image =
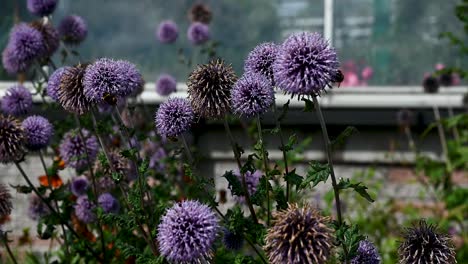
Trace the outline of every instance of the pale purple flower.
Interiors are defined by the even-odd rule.
[[[60,37],[64,42],[68,44],[77,45],[83,41],[86,38],[88,31],[86,23],[82,17],[75,15],[69,15],[61,20],[58,28]]]
[[[37,220],[42,217],[49,214],[50,210],[44,202],[37,195],[33,194],[32,194],[30,198],[30,201],[28,211],[28,216],[33,220]]]
[[[104,193],[99,196],[98,201],[99,206],[102,208],[105,213],[111,213],[116,214],[118,213],[120,209],[120,205],[117,199],[114,197],[109,193]]]
[[[367,240],[363,240],[358,243],[360,244],[359,245],[357,251],[357,255],[351,260],[351,264],[380,264],[380,256],[377,250],[373,244],[369,241]]]
[[[161,43],[171,43],[175,42],[178,36],[179,32],[177,25],[173,21],[167,20],[160,23],[157,30],[156,35],[158,39]]]
[[[72,67],[65,66],[55,70],[49,78],[47,85],[46,91],[48,96],[52,98],[54,101],[58,102],[59,98],[59,94],[58,92],[60,88],[61,80],[61,78],[65,72],[71,68]]]
[[[169,262],[182,263],[192,263],[205,262],[210,258],[211,248],[216,237],[219,227],[217,218],[213,211],[207,206],[197,201],[185,201],[176,204],[165,213],[158,228],[158,234],[157,239],[159,243],[159,248],[162,255],[166,257]]]
[[[3,112],[7,114],[15,116],[19,116],[27,114],[31,110],[33,105],[32,96],[29,90],[22,85],[15,85],[7,90],[4,96],[1,101],[1,107]]]
[[[155,119],[156,129],[159,135],[163,136],[172,137],[176,137],[187,131],[190,127],[194,119],[194,114],[192,108],[190,104],[186,99],[178,98],[169,98],[166,102],[162,103],[156,113]]]
[[[75,214],[79,220],[80,220],[85,223],[90,223],[96,220],[96,215],[93,210],[94,210],[96,206],[92,203],[86,195],[84,195],[77,198],[75,206],[74,205],[75,210]]]
[[[41,57],[42,58],[47,60],[50,57],[56,52],[59,47],[60,43],[58,30],[53,27],[51,23],[45,23],[41,20],[38,20],[31,23],[30,22],[30,26],[34,28],[40,32],[43,38],[44,52]]]
[[[259,169],[254,172],[248,171],[244,174],[247,187],[249,195],[253,195],[257,191],[257,187],[259,183],[262,173]],[[242,183],[242,176],[238,169],[233,172],[235,176],[236,176],[240,183]],[[240,196],[236,196],[235,198],[238,202],[242,203],[246,200],[244,196],[238,197]]]
[[[168,74],[162,74],[158,79],[156,83],[156,91],[159,95],[163,96],[167,96],[176,91],[176,88],[177,84],[176,79],[172,76]]]
[[[48,146],[50,142],[53,135],[54,131],[52,124],[45,118],[41,116],[34,115],[28,117],[22,122],[22,126],[24,131],[25,139],[26,139],[25,146],[30,150],[38,150]]]
[[[210,38],[210,30],[209,26],[200,22],[193,22],[189,27],[187,32],[187,36],[190,42],[195,45],[199,45],[204,43],[208,41]]]
[[[67,165],[73,168],[80,170],[85,168],[88,164],[88,159],[92,164],[96,158],[99,146],[96,137],[92,135],[88,130],[82,128],[82,132],[84,139],[84,143],[82,140],[78,131],[79,130],[72,130],[66,133],[63,138],[60,144],[59,149],[60,155]]]
[[[84,176],[80,176],[72,179],[70,187],[71,191],[74,195],[78,197],[83,195],[86,194],[86,193],[89,188],[89,183],[88,179]]]
[[[250,52],[245,61],[244,68],[244,72],[251,72],[261,74],[264,76],[274,85],[273,68],[273,64],[276,58],[278,50],[278,45],[270,42],[266,42],[268,43],[263,43],[257,46]]]
[[[231,99],[232,107],[235,113],[249,117],[265,113],[271,106],[275,100],[273,87],[268,79],[261,74],[252,72],[244,74],[236,83],[231,93]]]
[[[39,16],[47,16],[53,13],[57,5],[58,0],[27,0],[27,9],[33,14]]]
[[[339,63],[336,51],[329,44],[320,34],[304,32],[290,35],[279,48],[277,57],[273,65],[274,79],[277,86],[287,93],[293,96],[317,96],[332,83],[339,71]]]

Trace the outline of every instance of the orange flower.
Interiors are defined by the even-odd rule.
[[[48,177],[47,175],[43,175],[38,178],[41,185],[45,187],[49,187],[49,180],[48,178],[50,177],[50,183],[53,188],[57,188],[63,185],[63,182],[61,178],[56,174]]]

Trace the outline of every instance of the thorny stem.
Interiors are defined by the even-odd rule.
[[[266,182],[266,188],[267,194],[266,192],[267,200],[267,226],[270,226],[270,215],[271,209],[269,187],[269,178],[268,171],[269,173],[268,163],[268,159],[267,154],[265,148],[262,129],[261,124],[260,117],[258,114],[256,118],[257,123],[258,135],[261,147],[262,157],[265,172]]]
[[[20,173],[26,181],[29,186],[32,190],[41,200],[49,209],[52,213],[56,215],[60,221],[60,222],[64,224],[77,239],[80,239],[80,236],[76,232],[67,222],[62,219],[61,215],[57,213],[57,212],[51,205],[39,192],[29,179],[25,172],[22,168],[18,162],[15,162],[16,167],[17,167],[20,172]],[[96,259],[102,262],[103,260],[86,242],[85,244],[86,248],[91,252]]]
[[[313,101],[317,112],[317,116],[319,120],[321,128],[326,151],[327,159],[330,169],[330,174],[332,182],[333,189],[335,197],[336,208],[339,228],[343,223],[340,198],[339,193],[339,189],[337,185],[333,164],[331,146],[331,142],[329,138],[328,133],[322,112],[318,101],[316,97],[317,96],[313,96]],[[343,245],[343,249],[344,257],[347,264],[348,262],[348,252],[346,246]]]
[[[53,191],[50,176],[47,170],[47,167],[41,150],[38,150],[39,156],[46,175],[50,192],[52,192]],[[70,253],[69,252],[69,248],[68,241],[67,241],[65,229],[63,224],[61,224],[61,228],[63,233],[63,237],[66,250],[65,252],[68,259]],[[57,201],[54,200],[57,212],[60,213],[60,209]]]
[[[256,215],[255,211],[251,202],[250,195],[246,181],[245,177],[245,173],[242,173],[242,164],[240,158],[240,154],[235,142],[228,123],[227,120],[227,115],[224,119],[224,127],[230,141],[231,146],[238,166],[239,172],[241,175],[241,179],[244,190],[246,203],[247,203],[250,213],[255,223],[258,223],[258,219]]]
[[[281,146],[282,151],[283,155],[283,159],[285,168],[285,174],[288,175],[289,173],[287,157],[286,149],[285,148],[284,139],[282,131],[280,119],[279,121],[277,114],[277,110],[276,103],[274,103],[273,108],[274,115],[275,117],[276,125],[279,130],[279,135]],[[286,181],[286,198],[287,202],[289,202],[290,196],[290,186],[289,181]]]
[[[80,120],[77,114],[74,114],[74,118],[76,123],[78,127],[78,132],[80,139],[84,146],[85,154],[87,163],[90,173],[92,181],[92,188],[94,196],[94,202],[97,206],[98,204],[98,196],[96,178],[92,167],[90,158],[87,147],[86,140],[83,133],[83,128],[81,124]],[[98,218],[98,228],[100,236],[101,244],[102,251],[105,257],[105,246],[104,235],[101,224],[100,225],[100,221]]]
[[[0,234],[1,237],[2,235],[1,240],[2,240],[9,255],[11,259],[14,264],[18,264],[18,263],[16,259],[9,246],[8,241],[7,232],[4,232],[4,234]]]

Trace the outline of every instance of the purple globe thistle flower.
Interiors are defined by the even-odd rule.
[[[42,217],[48,215],[50,212],[50,210],[47,206],[41,199],[41,198],[34,194],[30,197],[30,202],[28,210],[28,214],[31,219],[33,220],[37,220]]]
[[[15,26],[14,26],[10,34],[10,38],[6,48],[8,50],[9,62],[15,62],[14,64],[18,66],[18,70],[19,69],[25,70],[36,59],[40,58],[46,52],[46,48],[44,39],[40,31],[25,23],[21,23]]]
[[[360,244],[359,245],[357,251],[357,255],[351,260],[351,264],[380,264],[380,256],[377,250],[373,244],[369,241],[367,240],[363,240],[358,243]]]
[[[130,168],[128,159],[121,155],[120,152],[115,150],[108,153],[108,157],[112,162],[113,167],[117,173],[121,174],[122,175],[126,175],[129,171]],[[97,159],[94,165],[94,172],[99,173],[103,176],[112,176],[112,172],[114,172],[107,161],[105,165],[100,161],[102,160]]]
[[[425,77],[422,84],[425,92],[431,94],[437,93],[439,90],[439,82],[437,78],[433,76],[430,75],[430,76]]]
[[[69,15],[61,20],[58,29],[60,37],[64,43],[72,45],[77,45],[84,41],[86,37],[88,32],[87,25],[83,18],[79,16],[75,15]]]
[[[0,184],[0,218],[6,216],[10,215],[13,208],[13,207],[12,200],[11,202],[12,197],[8,188],[5,184],[1,183]]]
[[[120,97],[124,97],[129,95],[138,88],[141,84],[142,77],[134,65],[126,61],[115,61],[111,59],[102,58],[90,65],[86,70],[83,81],[84,87],[84,93],[87,98],[92,101],[98,103],[105,101],[108,102],[107,98],[113,98],[115,102]]]
[[[45,48],[44,52],[43,57],[47,58],[52,56],[57,50],[59,48],[60,42],[58,30],[53,27],[51,23],[44,23],[41,21],[35,21],[30,24],[32,28],[34,28],[40,32],[44,40],[44,48]]]
[[[96,158],[99,146],[96,137],[90,134],[88,130],[82,128],[82,132],[84,139],[84,143],[82,140],[78,131],[79,130],[72,130],[66,133],[63,138],[60,144],[59,149],[60,155],[67,165],[71,167],[79,170],[84,169],[88,164],[88,160],[93,163]]]
[[[176,91],[176,88],[177,84],[176,79],[172,76],[168,74],[162,74],[158,79],[156,83],[156,91],[159,95],[163,96],[167,96]]]
[[[105,194],[101,194],[98,199],[98,203],[105,213],[109,213],[116,214],[118,213],[120,209],[120,205],[117,199],[113,197],[110,193],[103,193]]]
[[[249,54],[245,60],[244,69],[245,72],[251,72],[260,74],[266,77],[271,83],[274,87],[273,64],[277,56],[278,50],[278,45],[273,43],[269,42],[267,43],[263,43],[254,48]]]
[[[235,112],[241,115],[244,115],[249,117],[265,113],[274,102],[275,99],[273,87],[267,78],[257,73],[248,73],[241,77],[236,83],[231,93],[231,97],[232,107]]]
[[[274,79],[277,85],[287,93],[293,96],[317,96],[332,83],[339,70],[339,63],[336,52],[320,34],[303,32],[291,35],[285,41],[279,48],[277,58],[273,64]]]
[[[75,206],[74,205],[75,210],[75,214],[79,220],[85,223],[90,223],[96,220],[96,216],[94,212],[93,211],[96,206],[91,202],[87,196],[84,195],[77,198]]]
[[[62,77],[65,72],[71,69],[71,67],[66,66],[58,69],[53,72],[49,78],[46,90],[47,95],[57,102],[59,101],[59,90],[61,83],[61,79]]]
[[[234,250],[238,250],[242,248],[244,241],[244,239],[242,235],[241,234],[237,234],[225,228],[224,230],[223,243],[227,249]]]
[[[441,264],[452,264],[456,263],[455,252],[449,236],[438,231],[436,226],[429,224],[427,224],[425,220],[421,220],[418,225],[407,229],[403,236],[404,240],[400,245],[398,251],[400,264],[426,263]]]
[[[252,173],[253,172],[247,171],[245,174],[245,179],[249,195],[253,195],[257,191],[257,187],[259,183],[262,173],[260,170],[256,170],[256,171]],[[239,170],[238,169],[233,172],[240,182],[242,183],[242,176]],[[245,200],[245,196],[239,197],[236,196],[235,198],[238,202],[243,203]]]
[[[28,89],[21,85],[15,85],[7,90],[6,93],[2,99],[1,104],[2,111],[7,114],[15,116],[19,116],[27,114],[31,109],[33,105],[32,95]]]
[[[172,137],[176,137],[187,131],[190,127],[194,119],[194,114],[192,108],[190,104],[186,99],[178,98],[169,98],[166,102],[162,103],[156,113],[155,119],[156,127],[158,134],[162,136]]]
[[[198,22],[193,22],[189,27],[187,32],[187,36],[190,42],[195,45],[199,45],[204,43],[208,41],[210,38],[210,29],[208,25]]]
[[[33,14],[39,16],[47,16],[53,13],[57,5],[58,0],[27,0],[27,9]]]
[[[12,75],[16,74],[20,72],[24,72],[30,67],[31,61],[27,61],[21,60],[17,57],[12,47],[11,46],[7,46],[2,53],[2,62],[3,66],[7,72],[11,75]]]
[[[172,21],[168,20],[167,20],[160,23],[157,30],[156,35],[159,41],[166,44],[175,42],[178,37],[179,32],[177,24]]]
[[[237,77],[231,65],[226,65],[224,61],[218,59],[210,61],[208,64],[198,65],[197,67],[190,75],[188,79],[188,94],[194,111],[202,117],[207,118],[219,119],[224,117],[230,110],[230,100],[232,87],[236,81]]]
[[[41,116],[33,115],[25,119],[22,123],[22,125],[26,141],[25,146],[30,150],[38,150],[48,146],[53,135],[54,131],[52,124],[45,118]]]
[[[217,218],[213,211],[207,206],[197,201],[184,201],[176,204],[165,213],[158,228],[158,235],[157,239],[159,243],[159,248],[162,255],[166,257],[168,261],[179,263],[194,263],[198,261],[203,262],[210,258],[211,250],[212,245],[216,237],[219,227]]]
[[[327,225],[330,221],[329,217],[324,217],[316,210],[307,205],[301,208],[294,204],[289,204],[288,208],[274,213],[274,223],[267,231],[265,250],[268,257],[271,263],[325,263],[331,254],[333,242],[333,232]]]
[[[86,194],[86,193],[89,188],[89,182],[85,176],[80,176],[72,179],[70,187],[71,191],[74,195],[78,197]]]
[[[24,142],[24,134],[23,130],[19,121],[10,116],[6,117],[0,114],[0,163],[6,164],[11,162],[15,162],[20,160],[24,157],[25,153]]]
[[[61,75],[60,81],[60,85],[57,91],[58,99],[59,104],[66,110],[72,113],[82,115],[88,112],[91,107],[91,101],[85,96],[83,84],[83,80],[87,65],[79,64],[75,66],[67,68],[64,71]]]
[[[100,192],[108,192],[113,190],[116,188],[116,184],[113,179],[109,176],[104,176],[98,179],[98,187]]]
[[[193,5],[189,11],[189,20],[192,22],[200,22],[205,24],[209,24],[211,22],[212,18],[212,13],[209,6],[203,3],[197,3]]]

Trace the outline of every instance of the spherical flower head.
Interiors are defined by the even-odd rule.
[[[33,14],[39,16],[47,16],[53,13],[57,5],[58,0],[27,0],[27,9]]]
[[[60,44],[59,34],[57,30],[53,27],[51,23],[44,23],[41,21],[35,21],[30,24],[30,25],[41,33],[42,36],[44,41],[44,53],[41,55],[45,58],[48,58],[52,56],[57,50]]]
[[[94,63],[87,67],[83,80],[85,96],[91,101],[96,103],[107,102],[107,98],[114,98],[116,102],[119,97],[126,97],[136,90],[141,83],[142,77],[134,65],[126,61],[116,61],[111,59],[103,58],[94,62]]]
[[[85,92],[83,84],[83,79],[87,68],[87,64],[78,64],[77,66],[71,67],[66,68],[61,75],[59,87],[57,91],[58,102],[66,111],[80,115],[87,113],[91,107],[91,101],[85,96]]]
[[[301,208],[294,204],[290,204],[286,210],[279,211],[274,213],[274,223],[267,231],[265,250],[271,263],[282,263],[286,264],[301,263],[324,263],[328,260],[331,253],[333,242],[332,236],[333,232],[327,225],[329,221],[329,217],[324,217],[316,210],[307,205]]]
[[[262,173],[260,170],[256,170],[255,172],[247,171],[244,175],[249,195],[253,195],[257,191],[257,187],[259,183]],[[233,172],[240,182],[242,183],[242,176],[239,170],[238,169]],[[245,199],[242,195],[242,197],[237,197],[236,195],[235,199],[239,202],[242,203],[246,200]]]
[[[237,234],[225,228],[224,230],[223,243],[227,249],[234,250],[238,250],[242,248],[244,241],[243,237],[241,234]]]
[[[203,3],[197,3],[193,5],[189,11],[189,17],[190,21],[195,22],[200,22],[205,24],[209,24],[211,22],[212,18],[212,13],[209,6]]]
[[[32,96],[29,90],[22,85],[15,85],[7,90],[1,102],[1,107],[3,112],[7,114],[15,116],[19,116],[27,114],[31,109],[33,105]]]
[[[166,102],[162,103],[156,113],[155,119],[156,129],[159,135],[167,137],[176,137],[187,131],[190,127],[194,119],[194,114],[192,108],[190,104],[186,99],[178,98],[169,98]]]
[[[273,64],[276,58],[278,50],[278,45],[269,42],[267,43],[263,43],[254,48],[249,54],[246,60],[245,59],[244,70],[246,72],[251,72],[260,74],[266,77],[270,81],[272,85],[274,85]]]
[[[213,211],[207,206],[197,201],[184,201],[175,205],[167,211],[158,227],[158,235],[157,239],[159,243],[159,248],[162,255],[166,257],[168,261],[176,263],[194,263],[198,261],[205,261],[210,258],[212,245],[216,237],[219,227],[217,218]]]
[[[187,31],[187,36],[190,42],[195,45],[200,45],[208,41],[209,40],[211,35],[209,26],[203,23],[199,22],[193,22],[189,27]]]
[[[262,114],[266,112],[274,102],[274,91],[270,81],[262,75],[257,73],[247,73],[240,78],[236,83],[231,93],[231,97],[232,107],[235,113],[249,117]]]
[[[366,240],[361,240],[359,244],[357,251],[357,255],[351,260],[351,264],[380,264],[380,256],[376,248],[370,241]]]
[[[178,27],[176,23],[170,20],[165,20],[167,21],[162,21],[158,26],[156,34],[157,37],[160,42],[163,43],[167,44],[175,42],[177,39],[179,34],[179,30]]]
[[[162,74],[158,79],[156,83],[156,91],[159,95],[163,96],[167,96],[176,91],[176,88],[177,84],[176,79],[172,76],[168,74]]]
[[[30,66],[32,62],[33,61],[30,61],[20,60],[15,53],[14,50],[11,45],[5,48],[2,53],[2,62],[3,66],[8,74],[12,75],[16,74],[20,72],[25,72]]]
[[[456,263],[454,247],[452,246],[450,237],[445,234],[439,232],[435,225],[427,224],[424,220],[420,220],[419,225],[407,229],[403,236],[404,240],[400,245],[398,250],[399,258],[399,264],[427,263],[440,264],[451,264]]]
[[[113,197],[110,193],[103,193],[105,194],[101,194],[98,198],[98,203],[105,213],[109,213],[116,214],[118,213],[120,209],[120,205],[117,199]]]
[[[19,161],[24,157],[25,153],[24,142],[25,144],[24,132],[19,121],[10,116],[6,117],[0,114],[0,163],[6,164],[12,162]]]
[[[61,20],[58,29],[60,37],[66,44],[77,45],[84,41],[87,35],[88,31],[87,25],[83,18],[79,16],[75,15],[69,15]]]
[[[43,148],[48,146],[53,135],[54,131],[52,124],[45,118],[41,116],[34,115],[26,118],[22,123],[22,125],[26,141],[25,146],[30,150],[39,150]]]
[[[89,182],[85,176],[80,176],[72,179],[70,187],[71,191],[74,195],[78,197],[83,195],[86,194],[86,193],[89,188]]]
[[[47,95],[57,102],[59,101],[59,90],[61,82],[61,78],[65,72],[71,68],[71,67],[66,66],[58,69],[53,72],[49,78],[47,85],[46,91]]]
[[[0,218],[10,215],[13,208],[13,207],[12,200],[11,202],[12,197],[8,188],[5,184],[1,183],[0,184]]]
[[[45,42],[43,37],[40,31],[25,23],[21,23],[15,26],[14,26],[10,34],[9,41],[7,45],[7,49],[11,49],[12,55],[16,60],[18,64],[23,65],[30,65],[34,60],[39,58],[45,54],[46,50]]]
[[[75,214],[79,220],[85,223],[90,223],[96,220],[96,216],[93,210],[94,210],[96,206],[91,202],[87,196],[84,195],[77,198],[75,206],[74,205],[75,210]]]
[[[50,213],[50,209],[47,206],[37,195],[33,194],[30,198],[30,202],[28,210],[28,216],[33,220],[37,220],[42,217],[47,215]]]
[[[232,88],[237,79],[237,77],[231,65],[226,65],[224,61],[219,59],[210,61],[208,64],[198,65],[197,67],[190,75],[188,79],[188,95],[195,113],[205,118],[214,119],[219,119],[224,117],[230,110],[230,100]]]
[[[116,151],[111,151],[107,154],[112,163],[113,167],[115,171],[116,172],[122,175],[126,175],[129,171],[129,162],[127,158],[123,157],[120,153],[121,152],[114,150]],[[105,176],[112,176],[113,171],[114,172],[108,163],[104,164],[98,159],[95,162],[94,166],[94,170],[96,173],[100,173],[100,175]]]
[[[277,58],[273,65],[274,79],[277,85],[287,93],[293,96],[317,96],[330,85],[339,69],[339,63],[336,52],[320,34],[304,32],[290,35],[279,48]]]
[[[100,192],[108,192],[114,190],[116,186],[116,184],[113,179],[109,176],[103,176],[98,179],[98,187]]]
[[[78,130],[72,130],[66,133],[63,138],[60,144],[59,149],[60,155],[67,165],[73,168],[80,170],[84,169],[88,164],[88,160],[93,163],[96,158],[99,146],[96,137],[92,135],[88,130],[82,129],[84,140],[82,140],[80,134]]]
[[[437,93],[439,90],[439,82],[437,78],[431,75],[424,78],[423,83],[424,92],[431,94]]]

